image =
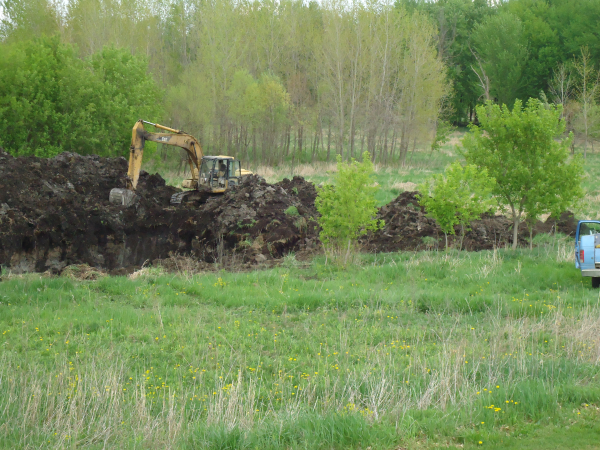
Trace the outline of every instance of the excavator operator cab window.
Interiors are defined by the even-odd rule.
[[[201,166],[199,178],[199,183],[204,185],[208,184],[212,174],[213,168],[215,161],[213,160],[203,160]]]
[[[236,160],[229,160],[229,184],[231,185],[235,185],[239,184],[241,177],[241,162]]]

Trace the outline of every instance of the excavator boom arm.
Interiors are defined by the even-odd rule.
[[[130,153],[128,173],[127,188],[131,190],[135,190],[138,182],[141,169],[145,141],[151,141],[168,145],[179,147],[185,150],[188,156],[188,161],[192,175],[192,179],[197,181],[199,167],[202,161],[203,153],[200,143],[194,137],[179,130],[176,130],[165,126],[148,122],[139,119],[134,126],[132,132],[132,142],[130,148]],[[151,124],[157,128],[169,131],[169,133],[160,133],[150,132],[144,129],[143,123]]]

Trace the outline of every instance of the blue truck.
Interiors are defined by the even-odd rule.
[[[578,222],[575,239],[575,262],[576,268],[580,269],[583,277],[592,277],[592,288],[600,288],[600,221],[587,220],[583,220]]]

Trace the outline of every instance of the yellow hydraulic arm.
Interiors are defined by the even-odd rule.
[[[135,191],[138,181],[141,168],[145,141],[151,141],[168,145],[176,146],[186,150],[191,173],[192,184],[197,186],[199,169],[203,156],[202,148],[199,142],[192,136],[180,130],[173,129],[162,125],[149,122],[140,119],[135,124],[132,131],[132,142],[130,148],[130,153],[127,184],[127,189]],[[157,128],[170,132],[168,133],[159,133],[149,132],[144,129],[144,124],[148,124]]]

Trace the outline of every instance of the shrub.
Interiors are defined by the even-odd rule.
[[[284,212],[286,215],[291,216],[298,216],[299,214],[299,212],[296,206],[289,206]]]
[[[330,254],[345,249],[344,265],[346,264],[348,257],[356,246],[358,238],[370,230],[374,231],[382,227],[384,222],[375,218],[377,212],[376,201],[374,196],[379,187],[374,184],[371,178],[374,170],[369,151],[362,154],[362,162],[358,162],[353,157],[349,163],[344,163],[339,155],[337,159],[337,172],[334,178],[335,186],[326,185],[318,191],[318,195],[315,201],[316,207],[320,214],[319,223],[321,227],[320,238]]]
[[[139,118],[155,121],[162,113],[161,91],[148,73],[148,64],[144,58],[132,55],[128,50],[108,47],[84,60],[78,58],[74,47],[61,43],[58,37],[53,37],[0,46],[0,144],[13,155],[51,157],[64,151],[71,151],[83,154],[95,153],[101,156],[127,156],[131,135],[131,128]]]
[[[468,165],[463,168],[458,161],[446,167],[445,175],[438,175],[433,177],[418,188],[422,193],[419,197],[420,204],[425,208],[429,216],[436,220],[445,235],[446,251],[448,247],[448,234],[455,234],[454,227],[459,224],[461,228],[461,248],[465,232],[471,221],[479,218],[482,214],[490,209],[494,203],[491,193],[495,184],[495,180],[489,177],[486,168],[479,169],[474,165]]]

